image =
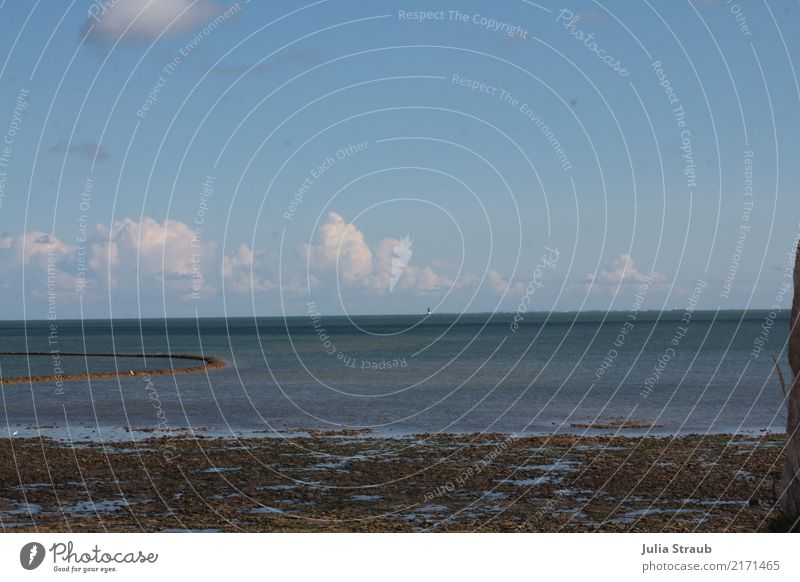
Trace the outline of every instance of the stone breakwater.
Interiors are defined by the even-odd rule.
[[[187,360],[195,360],[203,363],[191,367],[175,369],[171,368],[139,370],[117,371],[76,374],[57,373],[46,375],[6,377],[0,377],[0,382],[6,385],[28,383],[77,381],[88,379],[104,379],[126,377],[188,374],[206,370],[220,369],[226,367],[226,362],[213,356],[203,356],[191,354],[149,354],[131,353],[61,352],[57,354],[59,358],[68,357],[98,357],[170,359]],[[0,356],[41,356],[54,357],[52,352],[0,352]]]

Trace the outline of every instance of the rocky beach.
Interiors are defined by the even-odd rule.
[[[0,523],[4,531],[71,532],[142,531],[353,532],[449,531],[472,532],[749,532],[769,530],[782,464],[783,435],[765,434],[759,436],[693,435],[670,437],[475,434],[380,437],[357,431],[331,432],[308,431],[299,434],[233,439],[177,433],[171,436],[102,442],[98,439],[71,443],[45,438],[5,438],[0,445]]]

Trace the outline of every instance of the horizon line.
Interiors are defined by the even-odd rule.
[[[85,321],[121,321],[125,320],[144,321],[220,319],[261,319],[265,318],[286,319],[294,319],[311,317],[307,314],[293,315],[229,315],[179,316],[146,316],[142,317],[132,316],[99,318],[95,317],[70,317],[50,319],[46,318],[34,318],[0,319],[0,323],[18,323],[22,322],[37,323]],[[324,317],[358,318],[363,317],[420,317],[482,315],[515,315],[517,311],[469,311],[467,312],[412,313],[356,314],[341,313],[337,314],[320,314]],[[587,309],[585,310],[570,310],[530,311],[526,314],[546,315],[550,314],[629,313],[631,310],[615,310]],[[776,311],[776,313],[789,312],[789,308],[775,310],[773,307],[749,307],[751,308],[700,309],[692,310],[696,313],[713,312],[721,313],[732,312]],[[673,308],[669,309],[641,309],[638,313],[680,313],[688,310],[684,308]]]

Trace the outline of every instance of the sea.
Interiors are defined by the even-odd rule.
[[[120,378],[0,384],[0,435],[99,440],[173,435],[179,432],[228,437],[284,435],[320,430],[387,436],[432,433],[497,433],[535,435],[559,433],[649,435],[783,432],[785,425],[785,399],[772,358],[778,360],[787,379],[788,311],[600,312],[507,314],[436,314],[424,316],[340,316],[118,320],[9,321],[0,323],[0,352],[47,352],[43,355],[0,355],[0,377],[8,378],[120,371]],[[227,363],[225,368],[178,375],[129,375],[132,370],[185,368],[198,362],[171,358],[169,354],[213,355]],[[113,354],[149,354],[163,357],[117,357]],[[109,356],[69,356],[65,353],[103,353]]]

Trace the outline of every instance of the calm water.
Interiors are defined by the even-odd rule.
[[[623,419],[663,425],[650,432],[754,432],[784,428],[783,398],[769,356],[782,356],[788,334],[788,313],[779,314],[766,337],[765,350],[756,358],[752,353],[767,312],[695,312],[683,336],[682,313],[641,313],[628,333],[615,345],[627,313],[531,314],[515,333],[510,327],[511,315],[410,316],[339,318],[288,318],[172,320],[61,321],[57,327],[57,348],[63,352],[201,353],[223,358],[229,367],[208,373],[154,377],[150,388],[142,377],[65,383],[61,392],[51,383],[3,385],[0,406],[0,430],[30,434],[35,424],[71,431],[71,435],[105,433],[124,426],[155,428],[158,422],[154,395],[169,429],[188,428],[226,435],[273,430],[367,428],[379,433],[459,432],[490,431],[526,433],[582,432],[572,424]],[[0,322],[0,351],[48,351],[49,322]],[[192,362],[130,358],[61,358],[66,372],[104,371],[189,366]],[[0,357],[3,377],[53,373],[52,357]]]

